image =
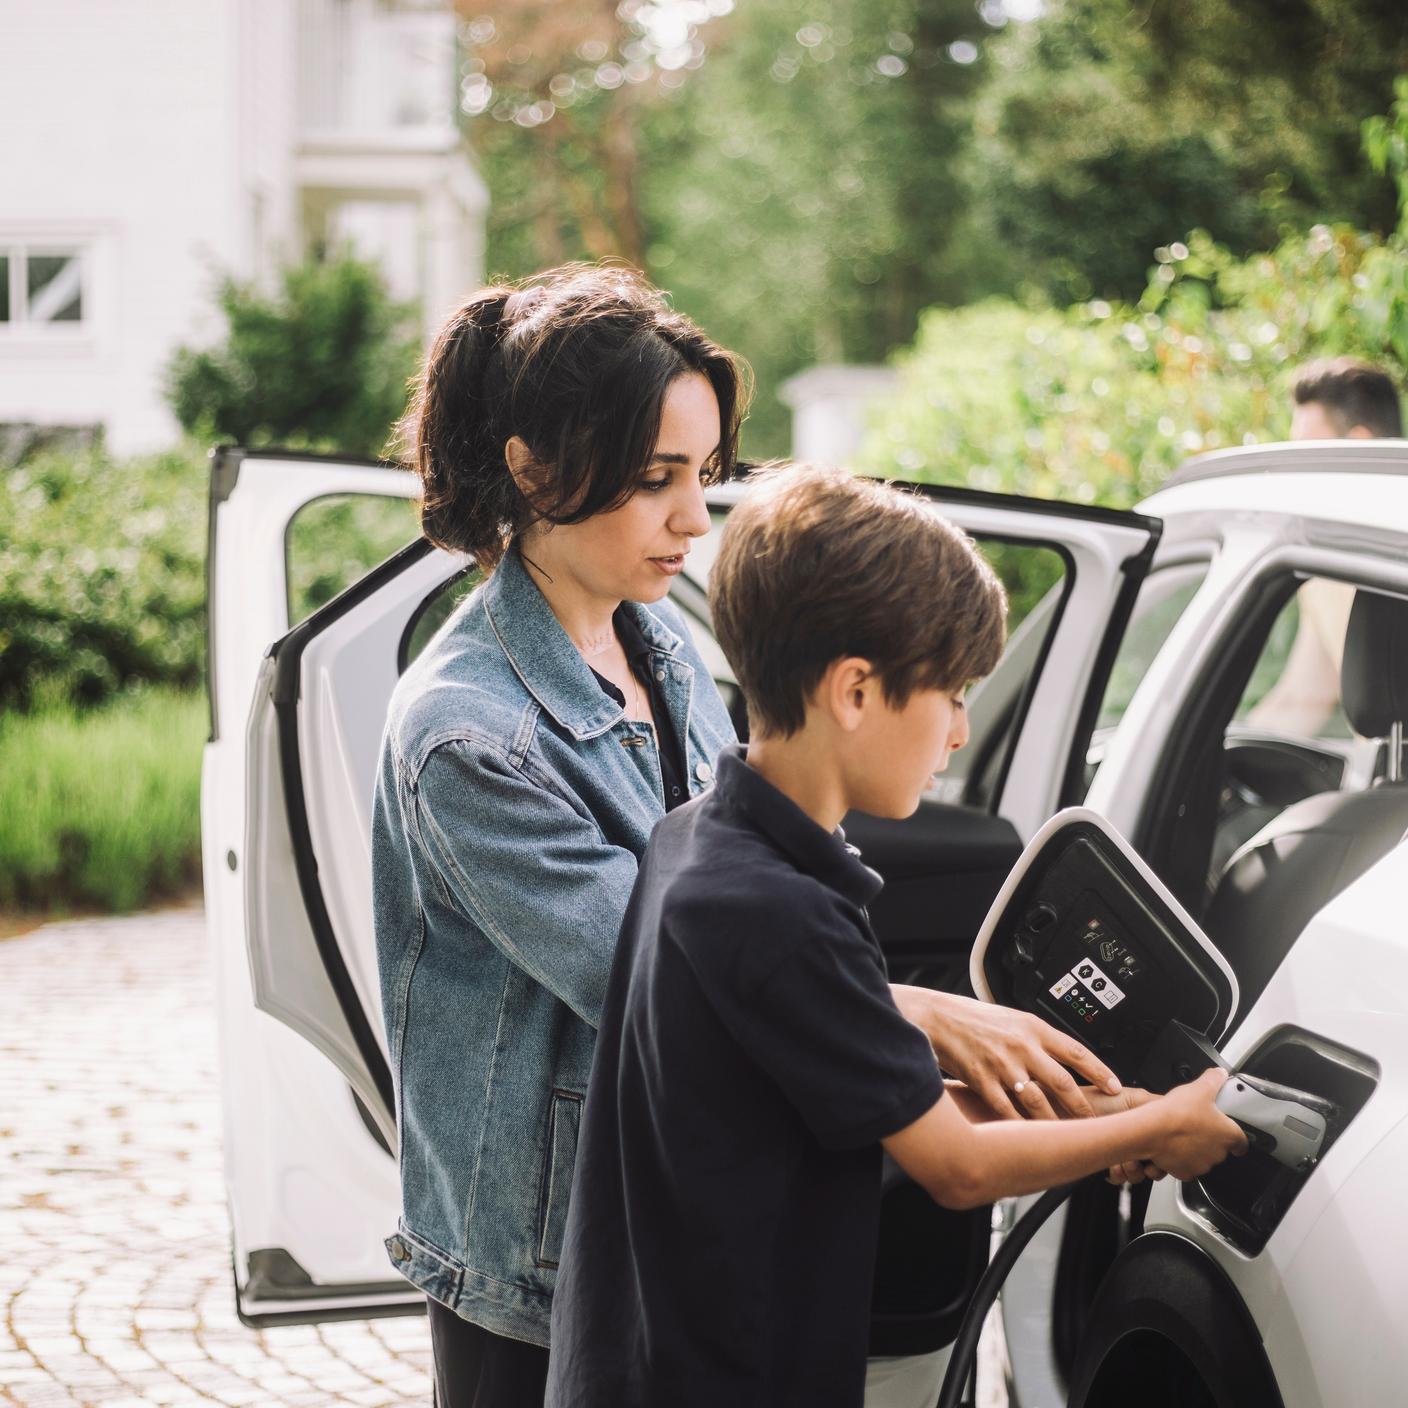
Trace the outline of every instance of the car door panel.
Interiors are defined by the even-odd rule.
[[[207,917],[214,972],[224,1125],[223,1153],[230,1212],[237,1311],[250,1325],[421,1310],[424,1299],[392,1273],[381,1245],[387,1211],[398,1197],[395,1161],[388,1155],[388,1104],[343,1009],[318,939],[307,896],[323,894],[295,838],[303,809],[297,769],[288,770],[287,734],[277,709],[277,660],[265,659],[270,645],[289,632],[285,532],[302,505],[332,492],[409,497],[415,481],[383,468],[294,455],[218,451],[212,460],[208,584],[211,627],[207,656],[212,725],[202,769],[202,848]],[[359,995],[355,1007],[373,1034]]]

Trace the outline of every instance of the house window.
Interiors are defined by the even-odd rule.
[[[43,245],[0,245],[0,327],[31,330],[42,327],[77,328],[83,325],[87,316],[85,259],[83,248]]]

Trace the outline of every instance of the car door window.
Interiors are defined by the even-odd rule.
[[[420,536],[417,500],[394,496],[363,494],[335,494],[314,499],[302,506],[287,524],[285,547],[289,626],[296,625],[361,578],[396,551]]]
[[[1305,579],[1275,617],[1224,736],[1225,772],[1208,880],[1214,886],[1235,850],[1288,806],[1317,793],[1365,784],[1376,748],[1373,743],[1358,739],[1345,717],[1340,696],[1340,674],[1347,624],[1356,589],[1347,583],[1321,578]]]
[[[1348,740],[1354,737],[1340,701],[1340,674],[1346,630],[1355,590],[1350,584],[1313,577],[1302,584],[1277,617],[1235,715],[1235,722],[1260,731],[1301,739]]]
[[[1008,644],[997,672],[968,693],[968,708],[972,738],[969,747],[952,756],[949,767],[926,796],[927,801],[956,802],[988,811],[1025,703],[1028,685],[1038,670],[1049,635],[1055,624],[1069,568],[1064,552],[1051,545],[978,537],[976,541],[1003,581],[1009,597]],[[726,661],[712,640],[703,591],[723,526],[720,514],[711,533],[694,544],[686,571],[688,580],[677,587],[673,598],[688,620],[697,645],[709,663],[741,737],[746,736],[746,715]],[[403,670],[420,652],[458,604],[481,579],[468,572],[441,587],[423,603],[409,632],[401,666]]]
[[[1209,563],[1201,561],[1173,564],[1153,570],[1142,586],[1103,695],[1096,723],[1097,734],[1118,726],[1134,693],[1207,575]]]
[[[1131,698],[1205,579],[1210,565],[1206,560],[1171,564],[1152,570],[1141,587],[1133,612],[1107,681],[1086,756],[1084,771],[1084,792],[1088,792],[1104,754],[1106,741],[1122,720]]]

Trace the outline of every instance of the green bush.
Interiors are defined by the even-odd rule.
[[[119,912],[183,891],[200,877],[200,752],[209,718],[199,695],[150,690],[132,693],[99,710],[79,713],[69,703],[46,706],[29,715],[0,715],[0,908],[51,909],[90,905]]]
[[[216,300],[229,328],[223,345],[208,349],[178,348],[166,370],[168,401],[181,426],[201,441],[226,440],[247,446],[292,445],[374,457],[380,455],[407,400],[407,382],[415,366],[418,344],[410,308],[391,299],[375,266],[345,257],[327,261],[312,260],[284,270],[278,295],[268,297],[254,285],[227,278],[220,283]]]
[[[193,688],[201,682],[205,620],[204,552],[207,480],[202,456],[192,450],[120,462],[95,449],[75,455],[50,452],[0,475],[0,709],[28,708],[37,693],[90,706],[133,684],[160,683]]]
[[[1403,243],[1342,229],[1319,227],[1265,255],[1238,261],[1200,231],[1165,251],[1138,306],[1091,302],[1065,310],[1032,310],[1004,300],[924,314],[916,344],[897,359],[902,381],[895,396],[877,409],[860,461],[868,469],[902,478],[1127,507],[1154,490],[1184,457],[1201,450],[1284,438],[1289,424],[1288,375],[1311,357],[1355,352],[1401,374],[1408,365],[1408,271]]]

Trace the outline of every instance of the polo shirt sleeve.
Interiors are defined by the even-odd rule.
[[[764,913],[753,913],[747,926],[755,934],[785,935],[781,959],[759,974],[748,957],[701,976],[720,1020],[763,1072],[776,1082],[821,1145],[835,1149],[862,1147],[898,1132],[927,1112],[945,1092],[942,1077],[929,1038],[898,1011],[873,942],[827,897],[797,904],[797,896],[773,896]]]
[[[629,849],[607,842],[595,821],[560,795],[526,776],[497,750],[472,742],[453,739],[430,752],[415,785],[414,818],[428,863],[446,896],[503,954],[595,1028],[598,1024],[616,941],[638,869],[637,857]]]

